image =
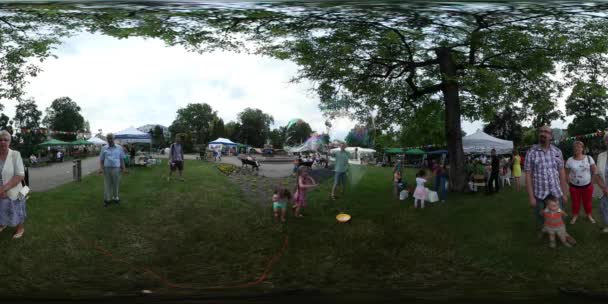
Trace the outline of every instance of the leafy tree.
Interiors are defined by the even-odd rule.
[[[225,132],[226,138],[233,140],[231,141],[240,142],[244,142],[241,138],[241,126],[238,122],[230,121],[225,126]]]
[[[226,135],[224,123],[223,119],[219,118],[217,118],[213,123],[212,130],[212,134],[211,136],[212,140],[221,137],[225,137]]]
[[[10,24],[17,24],[20,18],[33,18],[51,25],[55,22],[67,30],[79,27],[120,38],[133,36],[161,38],[169,45],[181,45],[190,50],[202,52],[219,48],[227,50],[248,50],[296,62],[300,67],[299,79],[311,79],[322,101],[321,106],[324,112],[339,115],[353,115],[364,121],[373,108],[378,110],[379,129],[387,130],[391,125],[411,125],[408,119],[428,101],[442,101],[445,109],[444,127],[449,150],[451,189],[462,191],[466,185],[460,128],[461,119],[489,119],[495,110],[516,102],[525,112],[525,117],[537,126],[562,117],[555,104],[565,82],[575,79],[587,79],[589,75],[601,75],[607,64],[603,56],[608,50],[606,42],[608,23],[600,13],[608,7],[605,3],[559,5],[531,4],[522,5],[498,4],[492,6],[450,5],[430,8],[424,4],[412,4],[377,10],[357,6],[303,5],[294,14],[294,3],[263,6],[258,9],[214,9],[172,13],[165,8],[127,12],[120,8],[95,11],[80,7],[70,10],[32,10],[28,5],[16,10],[16,14],[2,17]],[[551,77],[560,68],[563,78]],[[16,51],[16,58],[23,57]]]
[[[280,149],[284,147],[286,140],[286,128],[284,127],[279,127],[281,128],[274,129],[269,133],[269,137],[271,143],[275,149]]]
[[[367,148],[372,146],[372,142],[371,138],[370,133],[367,127],[362,125],[358,125],[351,129],[345,138],[345,141],[348,146],[352,146],[361,147]]]
[[[165,147],[166,145],[164,132],[163,128],[159,125],[156,125],[153,129],[149,130],[152,137],[152,144],[157,147]]]
[[[247,144],[256,147],[261,147],[265,144],[270,132],[270,126],[274,121],[273,117],[265,113],[258,109],[247,108],[238,114],[238,118],[240,126],[240,137],[244,144]]]
[[[574,120],[568,126],[568,134],[577,135],[591,133],[597,130],[604,130],[608,125],[606,121],[606,110],[608,107],[608,94],[605,87],[595,80],[590,82],[580,81],[576,82],[570,95],[566,101],[566,115],[575,115]]]
[[[521,117],[521,109],[514,107],[507,107],[500,112],[495,114],[491,121],[483,127],[483,131],[488,134],[498,138],[513,141],[515,146],[521,144],[523,137],[523,128],[521,124],[523,117]]]
[[[89,121],[87,120],[85,120],[83,128],[84,133],[91,134],[90,125]]]
[[[256,51],[279,58],[292,60],[300,66],[300,72],[296,80],[307,79],[314,82],[321,101],[321,109],[327,113],[346,113],[362,118],[367,117],[372,109],[377,109],[381,129],[385,129],[392,124],[411,125],[407,119],[429,101],[441,101],[445,110],[444,125],[449,152],[451,188],[462,192],[466,186],[466,180],[461,135],[461,120],[486,118],[493,110],[514,102],[520,103],[535,126],[563,116],[554,103],[562,88],[559,82],[550,77],[562,63],[565,79],[588,73],[586,66],[578,64],[590,53],[599,55],[608,51],[608,44],[602,44],[606,37],[606,22],[586,15],[580,18],[580,10],[592,11],[596,7],[588,6],[497,6],[491,9],[483,8],[416,10],[415,4],[405,8],[395,8],[376,13],[350,6],[347,13],[338,9],[309,9],[296,15],[280,9],[240,12],[241,16],[229,18],[215,18],[212,24],[223,32],[236,33],[261,45]],[[199,50],[203,42],[199,40],[189,46]]]
[[[15,126],[19,132],[16,136],[15,141],[17,143],[21,143],[17,145],[20,152],[25,156],[27,156],[35,152],[35,145],[36,145],[44,141],[45,135],[39,133],[31,132],[32,129],[38,129],[40,126],[42,112],[38,109],[34,99],[30,98],[24,100],[20,99],[16,107],[15,116],[13,119]],[[28,129],[24,132],[20,131],[23,128]]]
[[[177,116],[169,128],[171,134],[185,133],[193,141],[184,143],[184,149],[188,151],[192,151],[194,145],[205,145],[211,140],[211,129],[213,121],[217,118],[217,113],[206,103],[196,103],[192,104],[188,104],[185,108],[178,109]]]
[[[293,146],[301,144],[307,140],[312,135],[312,130],[309,124],[305,122],[299,122],[289,128],[290,129],[285,128],[286,136],[286,144]]]
[[[82,131],[84,126],[84,118],[80,113],[81,109],[75,101],[68,97],[61,97],[54,100],[51,105],[46,110],[46,115],[42,123],[50,129],[58,131],[73,132]],[[68,141],[72,141],[76,139],[76,135],[66,134],[57,134],[56,137],[61,140]]]
[[[443,105],[439,102],[429,102],[429,103],[422,105],[419,110],[411,114],[412,117],[407,119],[408,123],[401,126],[398,139],[400,146],[415,146],[431,144],[437,144],[442,145],[446,143],[444,113]]]

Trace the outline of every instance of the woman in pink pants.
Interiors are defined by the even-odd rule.
[[[588,219],[591,223],[596,223],[592,216],[592,197],[594,189],[593,187],[592,178],[596,173],[597,169],[593,158],[584,154],[584,144],[580,141],[575,141],[573,144],[574,155],[568,159],[565,166],[568,177],[570,194],[572,199],[572,219],[570,223],[573,224],[577,221],[581,203],[582,203]]]

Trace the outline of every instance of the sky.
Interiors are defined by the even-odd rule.
[[[55,98],[66,96],[77,102],[82,109],[82,114],[89,122],[93,133],[100,129],[105,133],[116,132],[129,127],[137,127],[147,124],[160,124],[168,127],[176,117],[176,111],[190,103],[208,103],[226,123],[236,120],[238,113],[248,107],[257,108],[273,116],[275,123],[273,127],[285,126],[292,118],[300,118],[309,123],[314,131],[325,132],[325,119],[318,107],[319,101],[309,82],[295,84],[288,82],[298,71],[296,63],[252,55],[223,52],[199,54],[187,51],[181,47],[168,47],[160,40],[138,38],[118,39],[97,34],[83,33],[67,39],[54,52],[59,58],[50,58],[41,64],[43,71],[36,77],[31,79],[26,88],[26,97],[33,97],[43,112]],[[331,139],[343,139],[356,123],[346,118],[332,120]],[[463,121],[463,129],[468,135],[483,127],[481,123]],[[5,114],[14,117],[16,101],[3,101]],[[554,122],[553,127],[565,127],[564,122]],[[564,111],[564,100],[559,100],[559,105]]]

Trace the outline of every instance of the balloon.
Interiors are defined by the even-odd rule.
[[[306,123],[301,119],[297,118],[289,121],[286,127],[289,129],[294,126],[304,124],[302,123]]]

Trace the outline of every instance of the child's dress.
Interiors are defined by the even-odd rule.
[[[416,188],[414,192],[414,197],[415,199],[426,200],[427,194],[427,192],[424,184],[426,183],[426,179],[418,177],[416,179],[416,184],[417,184]]]
[[[566,235],[566,230],[565,225],[562,218],[563,214],[561,208],[556,211],[552,211],[546,207],[542,212],[544,219],[544,231],[550,233],[554,233],[560,236]]]
[[[303,177],[298,177],[296,189],[294,196],[295,196],[295,205],[298,207],[306,207],[306,195],[307,189],[301,189],[299,185],[299,179]],[[310,184],[308,178],[303,178],[303,183],[306,185]]]

